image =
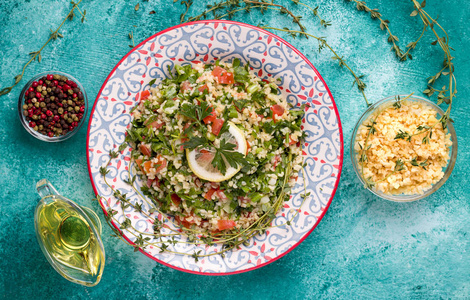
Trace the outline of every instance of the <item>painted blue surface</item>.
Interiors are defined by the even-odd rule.
[[[72,139],[59,144],[43,143],[28,135],[20,125],[16,110],[20,86],[0,99],[2,103],[0,135],[1,182],[0,219],[0,296],[6,299],[21,298],[121,299],[126,298],[299,298],[353,298],[368,297],[391,298],[447,298],[470,297],[470,254],[469,234],[470,216],[468,183],[469,171],[468,128],[470,115],[466,107],[469,92],[470,66],[467,54],[470,44],[467,22],[470,15],[470,2],[453,0],[447,1],[427,0],[427,10],[433,16],[439,15],[440,22],[449,34],[455,57],[458,94],[453,112],[459,144],[459,156],[451,177],[439,191],[424,200],[405,204],[388,202],[377,198],[361,187],[348,158],[350,133],[366,105],[352,84],[351,76],[330,60],[331,54],[325,51],[318,54],[316,42],[311,39],[292,39],[281,34],[313,62],[331,89],[341,116],[345,143],[344,165],[338,190],[329,210],[315,231],[297,248],[281,259],[263,268],[243,274],[221,277],[210,277],[187,274],[158,264],[111,236],[111,230],[105,227],[103,237],[107,253],[106,267],[100,285],[87,288],[67,282],[50,267],[40,251],[34,234],[33,211],[38,199],[33,186],[45,176],[66,196],[98,211],[89,179],[86,162],[86,129],[82,128]],[[178,23],[183,7],[170,1],[91,1],[84,1],[81,7],[87,10],[87,22],[81,24],[78,19],[65,24],[62,31],[64,38],[53,42],[44,49],[42,63],[32,63],[25,72],[25,81],[36,73],[56,69],[72,74],[84,85],[89,96],[90,109],[102,83],[112,68],[129,50],[128,32],[133,31],[136,43],[157,32]],[[415,92],[419,95],[426,85],[425,78],[439,71],[443,57],[440,50],[430,44],[434,39],[428,32],[414,52],[414,59],[403,64],[396,60],[378,23],[365,14],[357,12],[346,0],[307,1],[313,6],[320,5],[319,11],[324,19],[332,21],[333,25],[327,29],[319,28],[317,20],[307,17],[310,32],[326,37],[329,42],[357,73],[366,75],[367,96],[373,101],[395,94]],[[31,51],[38,50],[48,37],[48,29],[57,27],[70,8],[68,1],[26,1],[0,0],[0,88],[10,84]],[[391,20],[390,28],[400,39],[400,45],[404,46],[417,37],[421,26],[419,20],[408,16],[412,10],[411,1],[370,0],[367,4],[380,9],[385,18]],[[269,11],[264,16],[257,13],[237,15],[235,20],[256,25],[260,22],[278,27],[293,26],[289,20]],[[307,16],[307,9],[288,4],[297,13]],[[201,12],[202,6],[198,0],[191,13]],[[141,9],[133,10],[138,2]]]

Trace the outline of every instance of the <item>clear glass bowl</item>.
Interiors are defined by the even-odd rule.
[[[402,202],[406,202],[415,201],[427,197],[439,189],[446,181],[449,177],[454,167],[457,156],[457,138],[455,130],[451,122],[448,122],[448,132],[451,136],[452,145],[450,149],[450,158],[445,168],[443,177],[429,189],[422,194],[417,194],[409,195],[401,194],[393,195],[385,194],[372,188],[367,187],[364,179],[362,178],[361,173],[360,165],[357,158],[357,152],[353,149],[356,142],[357,133],[360,126],[366,120],[374,113],[379,110],[391,105],[395,102],[396,96],[392,96],[381,100],[369,107],[358,120],[352,134],[350,145],[350,155],[353,167],[359,179],[364,186],[375,195],[387,200]],[[411,96],[407,101],[413,101],[424,102],[425,104],[430,106],[437,111],[437,115],[440,116],[444,114],[444,111],[434,103],[428,100],[418,96]],[[401,99],[405,98],[408,95],[399,95]]]
[[[28,132],[37,139],[48,142],[60,142],[68,139],[77,133],[85,122],[86,120],[88,108],[88,99],[85,90],[81,84],[77,79],[70,75],[66,73],[58,71],[48,71],[36,75],[31,78],[26,84],[23,88],[20,94],[18,102],[18,110],[19,116],[21,123],[27,132]],[[25,94],[34,81],[38,80],[42,77],[49,75],[47,74],[59,75],[67,77],[70,80],[76,83],[78,88],[80,89],[83,94],[84,98],[84,110],[82,119],[78,123],[74,130],[68,132],[64,135],[50,137],[46,135],[40,133],[36,131],[30,127],[28,122],[23,114],[23,107]]]

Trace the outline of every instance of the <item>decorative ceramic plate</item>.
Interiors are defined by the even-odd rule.
[[[89,172],[95,193],[100,195],[104,213],[110,208],[116,211],[114,226],[118,229],[120,223],[127,219],[132,222],[132,226],[141,232],[153,233],[153,220],[173,217],[153,213],[149,219],[129,206],[124,212],[100,173],[100,167],[106,164],[111,150],[117,151],[119,146],[124,142],[126,130],[131,120],[130,109],[136,105],[136,93],[149,88],[148,84],[154,78],[156,86],[169,75],[168,67],[173,70],[175,65],[200,62],[213,64],[216,59],[231,62],[233,58],[239,58],[243,64],[248,63],[260,78],[280,78],[280,93],[296,107],[308,102],[302,128],[307,134],[303,147],[306,179],[301,173],[289,199],[273,221],[273,225],[283,224],[295,215],[291,225],[270,228],[264,234],[256,236],[239,249],[226,252],[224,257],[217,255],[202,258],[197,261],[191,256],[174,254],[167,252],[160,253],[159,249],[150,245],[140,250],[145,255],[167,266],[187,272],[210,275],[223,275],[244,272],[263,266],[281,257],[296,247],[312,232],[328,209],[337,187],[341,171],[343,154],[343,139],[339,115],[329,89],[314,66],[294,47],[273,34],[250,25],[228,21],[200,21],[176,26],[158,33],[139,44],[118,63],[106,79],[96,99],[91,115],[88,131],[87,149]],[[112,187],[124,194],[134,203],[143,203],[144,212],[150,209],[125,181],[129,178],[130,162],[130,150],[126,147],[112,163],[106,178]],[[217,252],[223,246],[191,245],[180,243],[169,246],[172,251],[191,254],[197,251],[200,255]],[[129,243],[135,243],[137,234],[133,229],[123,229],[122,233]],[[304,192],[304,181],[310,195],[303,204],[300,194]],[[139,189],[143,182],[138,178],[135,184]]]

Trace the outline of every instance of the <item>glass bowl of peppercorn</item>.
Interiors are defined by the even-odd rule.
[[[18,104],[19,116],[22,124],[29,133],[40,140],[48,142],[58,142],[63,141],[73,136],[81,127],[85,121],[87,112],[87,97],[84,89],[77,79],[68,74],[57,71],[51,71],[38,74],[33,77],[24,87],[20,95]]]

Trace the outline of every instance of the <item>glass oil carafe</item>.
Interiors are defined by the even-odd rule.
[[[102,230],[101,223],[95,212],[88,208],[79,206],[72,201],[60,195],[47,179],[43,179],[37,183],[36,187],[39,194],[42,198],[37,205],[35,212],[35,227],[36,233],[41,249],[49,262],[59,274],[70,281],[87,286],[93,286],[99,283],[104,268],[105,260],[105,252],[100,235]]]

